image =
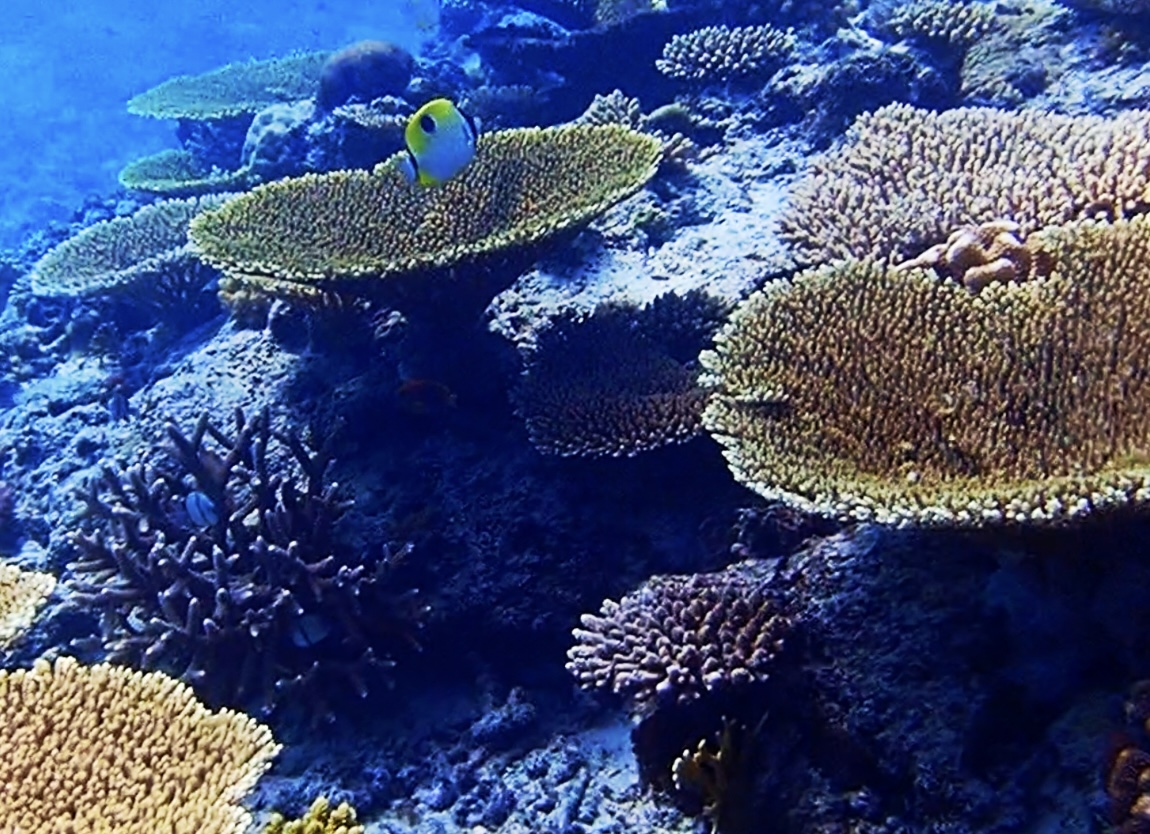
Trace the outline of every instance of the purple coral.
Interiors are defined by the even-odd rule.
[[[733,569],[718,573],[654,577],[618,602],[605,600],[599,615],[583,614],[582,627],[573,631],[577,643],[568,651],[568,669],[584,688],[607,688],[630,697],[641,710],[665,699],[687,702],[715,690],[766,680],[792,623],[765,585],[748,572]]]

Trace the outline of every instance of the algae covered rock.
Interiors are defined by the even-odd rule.
[[[201,259],[225,272],[221,288],[225,297],[250,293],[308,298],[330,291],[368,293],[377,288],[363,280],[455,265],[500,250],[527,245],[587,221],[642,187],[658,168],[663,144],[656,138],[619,126],[569,126],[509,130],[481,135],[475,159],[460,175],[436,188],[411,185],[390,160],[371,171],[343,171],[284,180],[264,185],[193,221],[190,236]]]
[[[842,261],[769,286],[743,303],[702,359],[713,394],[703,424],[719,440],[735,478],[763,496],[827,516],[929,526],[1062,521],[1101,509],[1150,501],[1150,427],[1144,418],[1150,403],[1150,221],[1141,219],[1108,225],[1089,221],[1044,230],[1030,238],[1034,268],[1021,283],[991,283],[976,292],[919,267],[899,270],[868,262]]]

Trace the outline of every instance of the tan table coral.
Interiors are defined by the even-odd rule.
[[[777,282],[745,301],[702,359],[713,394],[704,416],[704,425],[719,441],[736,478],[765,497],[832,517],[918,525],[980,525],[989,523],[1062,521],[1105,508],[1150,501],[1150,291],[1150,219],[1109,224],[1088,221],[1044,230],[1028,239],[1037,265],[1021,283],[990,283],[975,292],[920,268],[893,270],[878,263],[846,261],[800,274],[791,282]]]
[[[68,831],[155,834],[162,831],[202,834],[243,834],[251,815],[239,804],[279,751],[269,729],[246,716],[227,710],[213,713],[197,701],[189,687],[159,672],[146,673],[108,665],[83,666],[71,658],[61,658],[53,665],[39,660],[32,670],[0,671],[0,708],[5,732],[0,733],[0,832]]]

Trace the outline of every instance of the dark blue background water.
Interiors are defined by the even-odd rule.
[[[385,38],[416,50],[436,12],[433,0],[266,0],[254,3],[231,0],[57,0],[4,0],[0,34],[0,88],[5,109],[0,122],[0,246],[13,246],[24,232],[53,219],[66,219],[88,193],[106,193],[115,187],[117,172],[130,159],[175,144],[174,125],[128,115],[124,104],[132,96],[172,76],[206,71],[233,61],[273,57],[293,51],[336,48],[361,38]]]

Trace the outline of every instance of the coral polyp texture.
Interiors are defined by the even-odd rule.
[[[766,74],[777,70],[794,52],[796,40],[792,32],[767,25],[748,26],[735,28],[720,25],[704,27],[686,34],[674,36],[664,47],[662,57],[655,62],[658,70],[669,77],[697,81],[724,81],[741,77]]]
[[[52,665],[40,659],[31,670],[0,670],[0,709],[6,730],[0,734],[0,830],[7,832],[73,831],[114,831],[118,834],[153,834],[158,831],[193,831],[205,834],[242,834],[252,819],[240,804],[280,750],[269,729],[244,715],[229,711],[212,712],[198,702],[189,687],[159,672],[146,673],[109,665],[83,666],[72,658],[60,658]]]
[[[564,456],[630,456],[661,446],[684,442],[700,434],[705,395],[695,382],[696,375],[631,328],[623,316],[599,314],[580,325],[559,325],[540,338],[538,349],[514,398],[533,444],[543,452]]]
[[[802,273],[791,282],[776,282],[745,301],[716,339],[716,350],[703,353],[704,384],[714,386],[703,423],[720,442],[735,478],[763,496],[827,516],[929,526],[1062,521],[1103,508],[1146,502],[1150,495],[1150,427],[1143,418],[1150,402],[1150,223],[1139,218],[1110,225],[1090,220],[1045,230],[1028,238],[1034,268],[1021,283],[991,283],[976,292],[919,268],[893,269],[874,263],[846,261]]]
[[[937,113],[899,104],[885,107],[857,119],[843,145],[815,163],[795,187],[779,229],[805,264],[849,257],[906,260],[941,242],[956,228],[1004,219],[1016,222],[1023,237],[1042,227],[1090,217],[1124,218],[1150,207],[1150,112],[1130,111],[1111,118],[1060,115],[1036,111],[1008,112],[987,108],[963,108]]]
[[[14,565],[0,563],[0,649],[7,648],[32,625],[37,614],[54,590],[57,581],[51,574],[23,570]]]
[[[321,796],[316,798],[303,817],[297,820],[288,820],[278,813],[271,815],[263,834],[363,834],[364,826],[357,824],[357,816],[355,810],[347,802],[333,808],[326,797]]]
[[[584,614],[573,633],[576,643],[568,651],[567,668],[584,688],[604,688],[629,697],[640,713],[654,708],[661,701],[687,703],[708,693],[767,680],[793,624],[753,572],[736,567],[719,573],[655,576],[617,602],[606,599],[598,615]]]
[[[295,296],[306,299],[328,290],[370,293],[378,283],[359,280],[455,265],[498,250],[526,245],[587,221],[642,187],[654,174],[662,155],[662,143],[656,138],[617,125],[514,129],[481,135],[475,159],[458,176],[435,188],[412,186],[391,159],[371,171],[341,171],[268,183],[194,220],[190,234],[200,257],[226,273],[221,289],[225,297],[248,293]]]
[[[34,267],[31,280],[33,292],[40,295],[75,297],[137,291],[141,296],[176,295],[204,283],[209,273],[188,249],[188,225],[192,217],[205,210],[221,205],[227,195],[210,195],[205,197],[161,201],[145,207],[128,216],[96,223],[50,250]]]
[[[999,14],[996,5],[978,2],[943,2],[939,0],[917,0],[900,7],[886,23],[886,27],[900,37],[939,40],[962,46],[974,44],[989,34],[1003,28],[1005,24]]]
[[[215,192],[241,190],[251,183],[253,178],[250,172],[243,169],[229,172],[221,172],[204,165],[195,155],[185,150],[168,149],[129,163],[120,172],[119,181],[125,188],[172,197],[184,197]]]
[[[193,76],[177,76],[132,98],[128,103],[128,111],[136,115],[163,119],[214,120],[255,113],[272,104],[280,102],[293,102],[316,95],[322,74],[331,52],[312,52],[274,59],[233,63],[207,73]]]
[[[100,615],[109,660],[167,671],[192,684],[210,703],[242,706],[269,712],[287,695],[297,696],[322,718],[330,706],[321,693],[365,695],[373,677],[390,666],[388,650],[413,645],[419,611],[412,592],[391,592],[387,575],[407,551],[380,547],[377,553],[351,554],[342,550],[334,528],[346,508],[335,486],[324,482],[331,459],[294,437],[273,433],[266,413],[248,419],[237,413],[232,431],[221,430],[205,417],[188,436],[171,426],[169,447],[146,462],[122,469],[106,468],[84,497],[89,511],[88,531],[73,536],[81,555],[72,565],[72,599]],[[289,458],[273,466],[272,455]]]

